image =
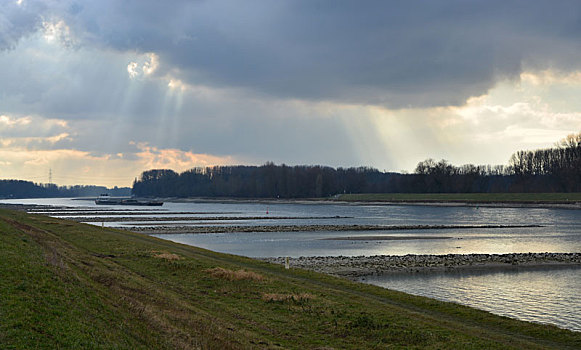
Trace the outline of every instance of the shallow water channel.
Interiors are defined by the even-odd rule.
[[[428,254],[459,254],[480,253],[493,254],[539,252],[581,252],[581,210],[526,208],[447,207],[392,205],[292,204],[284,203],[165,203],[163,207],[151,209],[142,207],[97,206],[91,201],[63,199],[2,200],[6,203],[39,204],[71,207],[66,210],[41,210],[36,212],[82,221],[83,217],[92,218],[91,224],[115,227],[135,228],[151,226],[182,227],[212,226],[329,225],[538,225],[541,227],[525,227],[402,230],[263,232],[192,234],[174,233],[154,236],[217,251],[254,257],[299,256],[336,256]],[[565,328],[581,331],[581,268],[544,268],[532,270],[439,273],[366,277],[364,282],[410,293],[465,304],[495,313],[530,321],[554,324]],[[153,217],[156,221],[138,220]]]
[[[442,273],[396,275],[386,276],[371,276],[361,279],[362,282],[378,285],[387,288],[446,301],[450,301],[470,306],[491,312],[499,315],[517,318],[521,320],[551,324],[564,328],[581,331],[581,268],[540,268],[531,270],[510,270],[485,272],[481,271],[463,272],[459,271]]]

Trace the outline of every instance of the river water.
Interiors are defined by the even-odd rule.
[[[11,203],[55,205],[91,210],[107,210],[101,215],[87,213],[88,218],[97,216],[105,218],[126,217],[128,210],[135,217],[157,217],[156,225],[177,226],[329,225],[538,225],[542,227],[513,228],[441,229],[385,231],[341,231],[198,234],[165,234],[158,237],[211,250],[254,257],[299,256],[335,256],[429,254],[453,254],[485,253],[489,254],[543,252],[581,252],[581,210],[526,208],[495,208],[373,205],[238,203],[165,203],[162,208],[99,206],[90,201],[63,199],[31,199],[27,200],[5,200],[0,202]],[[499,314],[529,321],[552,324],[581,332],[581,268],[547,268],[537,270],[417,274],[365,278],[364,282],[406,292],[464,304]],[[129,221],[91,222],[114,227],[139,227],[153,223],[133,218]],[[357,236],[390,236],[391,240],[375,240],[343,239]],[[50,212],[50,216],[72,217],[70,212]],[[190,221],[171,221],[181,217],[196,218]]]
[[[501,315],[528,321],[553,324],[563,328],[581,331],[581,268],[553,268],[516,271],[511,270],[488,272],[459,272],[435,273],[416,275],[401,275],[386,277],[373,276],[365,278],[362,282],[378,285],[387,288],[446,301],[450,301],[467,305]]]

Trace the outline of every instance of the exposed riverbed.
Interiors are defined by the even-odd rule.
[[[139,223],[132,227],[128,228],[124,227],[119,227],[137,232],[142,232],[150,234],[189,233],[197,234],[210,233],[222,233],[281,232],[303,232],[326,231],[398,231],[421,230],[484,229],[499,228],[526,228],[541,227],[538,225],[395,225],[391,226],[383,225],[275,225],[251,225],[241,226],[237,225],[221,226],[182,226],[178,225],[174,226],[161,223],[145,224]],[[335,238],[323,238],[327,240],[338,239],[345,240],[347,237],[339,237]],[[290,218],[276,218],[270,217],[269,220],[287,220]],[[158,221],[171,221],[170,217]],[[100,220],[94,219],[90,222],[97,222]],[[204,218],[198,221],[205,222]],[[292,218],[302,220],[305,218]],[[379,235],[375,239],[381,239]]]
[[[393,256],[386,255],[366,256],[324,256],[289,258],[285,257],[263,258],[262,260],[277,264],[285,264],[288,258],[290,267],[302,268],[343,277],[355,279],[365,276],[378,276],[397,273],[424,273],[464,270],[519,269],[544,267],[577,266],[581,267],[581,253],[524,253],[522,254],[459,254],[437,255],[415,255]]]

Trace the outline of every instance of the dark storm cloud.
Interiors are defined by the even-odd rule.
[[[84,42],[125,51],[155,52],[159,55],[165,69],[178,69],[187,82],[218,87],[238,87],[285,98],[338,100],[359,103],[383,104],[391,107],[449,105],[463,104],[467,97],[483,94],[500,79],[518,77],[524,66],[536,69],[578,69],[580,64],[577,58],[581,52],[581,3],[574,1],[315,1],[176,1],[166,2],[141,0],[125,1],[82,1],[63,8],[61,15]]]

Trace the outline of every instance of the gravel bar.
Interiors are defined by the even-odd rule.
[[[335,219],[344,219],[349,217],[334,216],[328,217],[298,217],[290,216],[286,217],[280,216],[247,216],[249,217],[241,216],[232,217],[224,216],[218,216],[204,217],[200,216],[188,217],[135,217],[124,217],[84,217],[80,218],[72,217],[70,220],[82,222],[125,222],[138,221],[142,222],[171,221],[236,221],[259,220],[312,220]]]
[[[510,228],[526,228],[543,227],[539,225],[390,225],[392,226],[384,225],[251,225],[243,226],[239,225],[219,226],[210,226],[160,225],[150,225],[152,226],[135,227],[117,227],[117,228],[150,234],[194,234],[217,233],[239,233],[262,232],[302,232],[325,231],[395,231],[418,230],[434,230],[457,229],[487,229]],[[221,218],[225,223],[230,218]]]
[[[544,253],[484,254],[459,254],[437,255],[406,255],[402,256],[384,255],[347,257],[349,256],[328,256],[289,258],[289,267],[307,269],[332,275],[354,279],[372,275],[384,275],[396,273],[422,273],[465,270],[485,270],[515,268],[549,267],[564,266],[576,266],[581,268],[581,253]],[[275,258],[260,258],[261,260],[276,264],[285,264],[285,256]]]

